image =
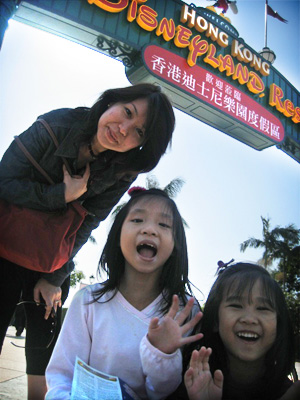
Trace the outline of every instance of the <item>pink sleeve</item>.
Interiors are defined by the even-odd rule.
[[[149,341],[146,334],[141,341],[140,346],[140,354],[143,372],[146,380],[146,389],[148,397],[151,400],[163,399],[175,391],[181,382],[182,378],[182,355],[179,349],[174,353],[170,354],[165,354],[153,346]]]

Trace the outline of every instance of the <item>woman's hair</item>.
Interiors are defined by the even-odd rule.
[[[145,99],[148,105],[147,116],[145,127],[145,139],[141,146],[123,153],[116,154],[115,159],[120,166],[120,172],[129,172],[133,171],[138,173],[151,171],[158,163],[161,157],[165,152],[172,140],[172,136],[175,126],[175,115],[171,104],[167,96],[162,92],[159,86],[147,83],[143,83],[127,87],[106,90],[99,98],[89,111],[88,124],[88,130],[94,134],[97,130],[98,121],[102,114],[107,110],[109,105],[116,103],[128,103],[138,99]]]
[[[213,349],[210,359],[210,366],[212,373],[217,369],[221,369],[226,377],[228,370],[228,361],[225,348],[218,332],[219,320],[219,310],[220,304],[223,298],[233,291],[237,296],[241,296],[246,289],[250,299],[254,284],[259,280],[262,285],[264,295],[277,313],[277,331],[276,338],[273,345],[266,354],[265,360],[266,366],[264,375],[266,391],[269,385],[281,387],[282,383],[291,372],[294,366],[295,361],[294,357],[293,332],[290,318],[284,295],[280,287],[277,283],[264,268],[256,264],[246,263],[241,262],[226,267],[220,271],[218,276],[211,289],[206,302],[200,329],[204,336],[200,344]],[[190,356],[191,350],[188,351]]]
[[[174,245],[173,251],[169,258],[164,265],[159,282],[159,289],[162,293],[164,300],[160,306],[160,311],[165,312],[170,308],[172,301],[172,295],[177,294],[183,303],[186,304],[186,293],[192,294],[191,288],[188,278],[188,263],[186,239],[182,219],[175,203],[165,192],[159,189],[151,189],[147,190],[137,190],[132,193],[132,197],[124,207],[117,214],[111,228],[104,248],[99,262],[98,271],[101,275],[101,270],[105,271],[109,278],[104,282],[102,288],[98,291],[94,292],[94,300],[96,301],[102,297],[106,292],[115,290],[119,288],[125,269],[125,260],[120,245],[120,236],[123,223],[132,207],[141,199],[145,202],[149,202],[149,207],[151,207],[151,201],[155,199],[161,199],[172,213],[173,219],[173,223],[172,227],[173,231]]]

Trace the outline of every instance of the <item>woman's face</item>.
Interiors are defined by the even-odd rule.
[[[128,103],[116,103],[111,105],[101,116],[98,122],[98,127],[96,135],[96,143],[94,143],[96,149],[100,152],[107,150],[113,150],[119,152],[125,152],[140,146],[143,143],[145,135],[145,127],[148,108],[148,104],[146,99],[138,99]]]

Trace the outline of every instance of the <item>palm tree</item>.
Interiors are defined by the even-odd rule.
[[[245,241],[240,246],[240,250],[244,252],[249,247],[260,248],[264,248],[263,258],[264,266],[267,267],[274,259],[279,259],[278,266],[270,273],[278,282],[282,288],[288,305],[289,312],[293,322],[296,347],[296,358],[300,357],[299,349],[300,337],[300,320],[299,316],[300,292],[300,229],[297,229],[294,224],[290,224],[285,227],[281,227],[277,226],[271,230],[270,225],[270,219],[261,217],[263,224],[263,239],[257,239],[252,237]]]
[[[171,199],[175,198],[180,191],[185,182],[182,178],[173,178],[165,187],[161,189],[166,192]],[[159,183],[155,175],[151,175],[146,177],[146,187],[147,189],[154,188],[159,188]]]
[[[299,245],[300,235],[300,231],[292,224],[291,224],[285,228],[281,228],[281,235],[283,240],[278,243],[278,247],[275,251],[274,254],[276,258],[280,259],[279,266],[279,271],[282,275],[283,288],[284,292],[286,288],[286,282],[288,273],[295,278],[295,273],[292,272],[293,266],[295,265],[295,261],[299,266],[299,251],[300,247]],[[299,276],[299,269],[297,274]]]
[[[171,199],[175,198],[180,191],[185,182],[184,179],[178,177],[171,180],[162,190],[166,192]],[[159,182],[155,175],[150,175],[145,178],[147,179],[146,180],[145,185],[147,190],[154,188],[160,188]],[[122,203],[118,205],[115,208],[112,213],[112,217],[114,218],[120,210],[125,204],[126,203]],[[182,221],[184,225],[184,226],[188,228],[188,225],[184,219],[182,217]]]
[[[263,225],[263,230],[262,232],[263,240],[252,237],[240,244],[240,251],[244,252],[249,247],[255,248],[255,249],[259,248],[263,248],[264,250],[262,261],[265,268],[272,264],[273,260],[274,260],[273,255],[273,251],[276,245],[276,242],[278,238],[278,233],[274,229],[270,232],[270,219],[261,217]]]
[[[299,242],[300,236],[300,230],[296,229],[293,223],[285,227],[276,226],[275,228],[271,230],[270,223],[270,219],[268,218],[261,217],[263,225],[263,229],[262,233],[263,239],[259,239],[252,237],[245,241],[240,245],[240,251],[244,252],[248,247],[256,248],[263,248],[264,251],[262,259],[264,267],[266,268],[271,265],[274,260],[277,259],[283,260],[283,259],[288,257],[289,251]]]

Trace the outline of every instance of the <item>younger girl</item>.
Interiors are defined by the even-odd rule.
[[[76,356],[98,370],[121,378],[142,399],[163,399],[173,392],[180,383],[182,368],[180,346],[201,339],[202,333],[187,337],[202,315],[192,298],[187,295],[187,291],[191,294],[188,278],[188,266],[186,240],[181,217],[175,204],[163,191],[156,189],[147,190],[136,188],[130,192],[131,199],[118,213],[112,226],[100,260],[101,269],[108,273],[108,279],[104,283],[86,287],[75,296],[68,312],[59,338],[46,372],[48,391],[45,399],[70,399],[73,374]],[[193,308],[192,317],[186,320]]]
[[[189,368],[185,375],[185,383],[188,394],[190,400],[213,400],[226,399],[251,400],[296,399],[298,384],[288,390],[293,383],[287,377],[292,372],[295,360],[294,356],[293,333],[284,296],[279,286],[264,268],[254,264],[239,263],[229,266],[223,265],[207,299],[203,318],[201,322],[201,330],[205,336],[199,344],[203,346],[199,351],[193,350]]]

